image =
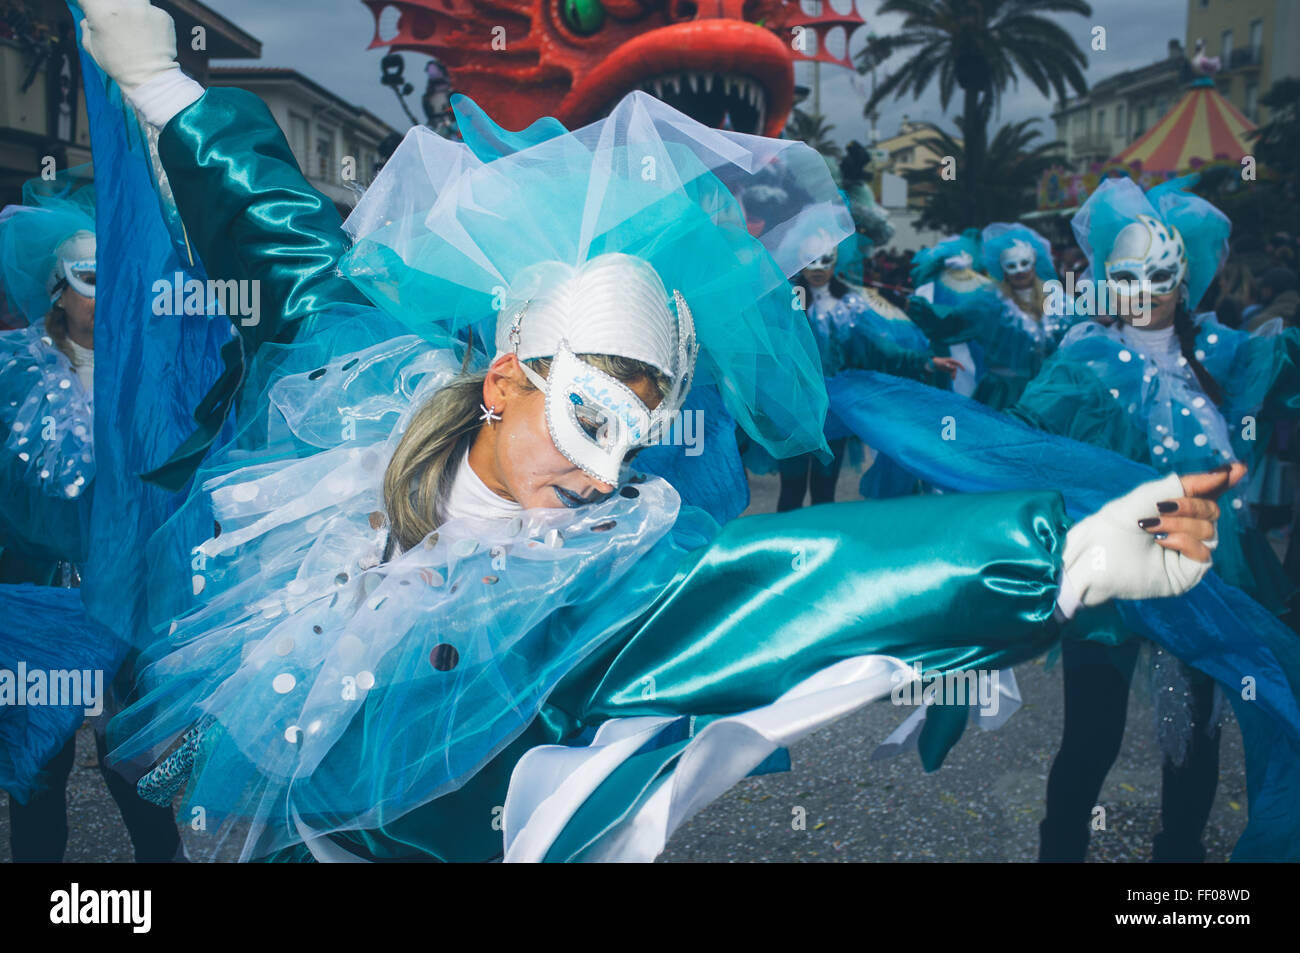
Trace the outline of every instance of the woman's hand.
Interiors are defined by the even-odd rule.
[[[931,359],[930,366],[932,372],[937,376],[941,374],[947,374],[950,378],[954,378],[961,371],[966,369],[958,360],[948,357],[935,357]]]
[[[83,46],[104,72],[127,93],[157,77],[179,69],[176,63],[177,48],[174,22],[169,14],[144,0],[82,0],[81,5],[85,18],[81,21]]]
[[[1075,524],[1066,535],[1059,607],[1068,618],[1079,606],[1094,606],[1113,599],[1144,599],[1180,595],[1195,586],[1211,566],[1211,553],[1217,544],[1217,522],[1220,512],[1215,499],[1245,476],[1246,466],[1236,462],[1212,472],[1179,477],[1175,474],[1143,485]]]
[[[1183,554],[1199,562],[1210,562],[1212,550],[1217,546],[1217,521],[1221,513],[1216,500],[1224,492],[1241,481],[1247,469],[1244,464],[1237,462],[1207,473],[1190,474],[1180,477],[1184,496],[1157,503],[1158,516],[1141,519],[1139,525],[1154,536],[1159,545]]]

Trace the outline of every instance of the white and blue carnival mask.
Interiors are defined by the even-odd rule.
[[[86,298],[94,299],[96,292],[96,240],[93,232],[79,231],[60,244],[55,254],[56,259],[53,272],[49,280],[49,288],[52,303],[57,301],[64,287],[69,287]]]
[[[1139,215],[1136,220],[1123,227],[1118,234],[1105,263],[1106,278],[1121,282],[1147,282],[1153,295],[1167,295],[1176,290],[1187,278],[1188,260],[1183,238],[1176,227],[1168,225],[1149,215]]]
[[[1002,251],[999,257],[999,262],[1004,275],[1008,277],[1015,277],[1032,271],[1036,264],[1036,253],[1032,245],[1018,238],[1008,247]]]
[[[496,336],[497,354],[515,353],[528,380],[546,395],[547,428],[558,451],[587,474],[604,483],[619,485],[630,450],[651,444],[668,431],[688,392],[698,350],[691,313],[681,293],[674,290],[671,299],[654,269],[646,261],[626,254],[603,254],[575,267],[554,261],[530,270],[513,284],[508,298],[524,302],[500,313]],[[673,382],[670,391],[652,412],[629,386],[576,356],[581,353],[616,356],[640,361],[664,373]],[[552,359],[546,379],[523,362],[539,358]]]

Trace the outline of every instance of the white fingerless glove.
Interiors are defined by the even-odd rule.
[[[85,18],[81,21],[83,47],[105,73],[119,85],[126,96],[150,124],[161,127],[175,115],[203,95],[202,87],[182,72],[176,61],[177,52],[175,26],[170,15],[145,0],[81,0]]]
[[[1157,504],[1162,501],[1181,498],[1184,494],[1179,476],[1172,474],[1162,479],[1145,483],[1126,495],[1113,501],[1068,529],[1063,557],[1063,571],[1057,609],[1068,619],[1079,606],[1092,607],[1113,599],[1142,599],[1166,597],[1185,593],[1198,583],[1212,565],[1211,561],[1197,562],[1176,551],[1159,545],[1152,535],[1138,526],[1138,520],[1158,516]]]

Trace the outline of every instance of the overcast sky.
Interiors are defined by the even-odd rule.
[[[263,42],[263,58],[257,65],[294,68],[344,98],[371,111],[402,131],[409,125],[392,92],[379,84],[381,49],[367,50],[374,31],[372,15],[359,0],[204,0],[215,9]],[[1166,55],[1168,39],[1185,40],[1187,0],[1092,0],[1093,17],[1061,16],[1056,21],[1073,34],[1090,59],[1086,76],[1091,84],[1120,71],[1147,64]],[[822,110],[835,127],[833,136],[841,141],[868,136],[862,108],[869,80],[845,68],[822,66]],[[880,136],[896,133],[903,114],[940,124],[951,131],[960,109],[960,96],[956,97],[946,116],[940,111],[937,93],[932,91],[919,100],[894,100],[881,105]],[[1048,115],[1053,105],[1025,80],[1005,95],[995,124]],[[884,35],[898,28],[901,18],[875,16],[877,0],[855,0],[870,30]],[[422,119],[418,99],[423,87],[423,57],[406,53],[406,75],[417,91],[408,101],[412,110]],[[1091,29],[1098,24],[1107,28],[1107,48],[1103,53],[1090,50]],[[806,64],[797,67],[797,81],[807,84],[811,73]],[[845,10],[853,0],[829,0],[836,9]],[[864,42],[867,30],[859,30],[854,50]],[[1042,124],[1044,135],[1052,135],[1051,123]]]

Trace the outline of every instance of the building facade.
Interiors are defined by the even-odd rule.
[[[1056,139],[1064,144],[1064,164],[1072,171],[1084,171],[1093,163],[1103,163],[1121,152],[1161,119],[1181,98],[1194,74],[1182,44],[1175,38],[1168,42],[1166,56],[1148,65],[1097,81],[1085,95],[1068,99],[1051,114],[1056,126]]]
[[[912,121],[904,114],[897,134],[880,141],[873,146],[874,170],[879,174],[888,173],[905,180],[911,174],[937,168],[943,157],[928,141],[939,134],[940,130],[933,124],[922,121]],[[924,205],[925,187],[915,186],[909,190],[907,202],[909,207],[918,208]],[[877,180],[876,193],[882,197],[883,183]]]
[[[57,170],[90,162],[90,143],[73,21],[63,0],[0,0],[0,206],[20,201],[22,183],[41,174],[51,157]],[[184,70],[200,82],[207,84],[210,58],[239,59],[260,57],[261,43],[197,0],[156,0],[157,4],[172,15],[177,25],[178,59]]]
[[[1195,49],[1198,41],[1202,42],[1205,55],[1219,58],[1220,69],[1215,78],[1219,92],[1256,124],[1268,123],[1268,109],[1258,103],[1278,79],[1300,75],[1300,3],[1295,0],[1188,0],[1187,41],[1189,49]]]

